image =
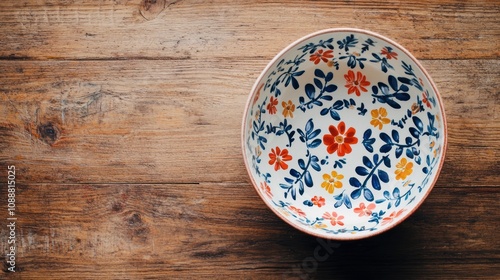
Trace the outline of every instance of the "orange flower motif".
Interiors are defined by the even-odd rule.
[[[332,171],[331,174],[326,174],[328,173],[323,174],[323,180],[324,180],[321,185],[321,187],[325,189],[328,193],[333,194],[336,187],[337,188],[342,188],[343,184],[340,180],[344,179],[344,175],[340,174],[339,175],[336,171]]]
[[[269,185],[266,182],[260,183],[260,188],[263,193],[266,194],[267,197],[272,198],[273,196]]]
[[[398,54],[397,53],[392,51],[392,48],[388,47],[386,47],[382,49],[381,52],[382,55],[386,56],[387,59],[391,59],[393,58],[397,60],[397,59]]]
[[[310,61],[313,61],[315,65],[316,64],[318,64],[322,61],[321,60],[324,62],[328,62],[329,59],[334,57],[333,52],[333,50],[330,50],[324,51],[321,49],[320,49],[310,56]]]
[[[428,98],[428,96],[425,91],[424,93],[423,91],[422,96],[422,102],[429,108],[431,108],[431,104]]]
[[[354,71],[350,70],[349,70],[347,74],[344,75],[345,81],[346,79],[346,83],[345,87],[348,88],[348,94],[350,94],[354,93],[358,96],[360,96],[361,92],[367,92],[366,86],[370,86],[370,82],[366,80],[366,76],[364,75],[360,72],[358,71],[355,75]]]
[[[293,118],[293,113],[295,110],[295,105],[291,102],[293,101],[289,100],[288,103],[284,101],[282,103],[283,111],[282,113],[285,118],[289,116],[291,117],[289,118]]]
[[[352,149],[350,145],[358,143],[358,139],[354,136],[356,131],[355,128],[351,127],[346,130],[345,124],[342,120],[336,128],[333,124],[329,126],[329,130],[330,134],[325,134],[323,137],[323,143],[327,146],[327,150],[329,154],[336,152],[338,156],[343,156],[352,152]]]
[[[296,207],[292,206],[288,206],[289,210],[298,215],[298,216],[305,217],[306,215],[307,214],[300,209]]]
[[[319,207],[321,207],[325,205],[325,200],[324,198],[320,196],[321,197],[314,196],[311,200],[314,206],[315,205]]]
[[[389,217],[387,217],[383,218],[381,225],[383,226],[391,223],[402,214],[405,210],[406,209],[402,209],[397,212],[395,211],[390,214]]]
[[[272,115],[272,114],[276,114],[277,110],[276,105],[278,104],[278,100],[276,98],[272,97],[271,97],[269,102],[266,108],[267,108],[268,112]]]
[[[387,118],[387,111],[385,108],[381,107],[377,110],[377,109],[372,110],[371,113],[372,119],[370,122],[374,127],[378,127],[380,131],[381,130],[384,124],[389,124],[391,119]]]
[[[286,170],[288,167],[287,163],[284,162],[292,160],[292,156],[288,154],[288,150],[286,149],[281,150],[278,146],[275,148],[271,149],[271,153],[269,153],[270,161],[269,159],[269,164],[274,166],[275,171],[278,171],[281,167],[281,169]]]
[[[396,168],[398,169],[395,170],[396,180],[405,180],[407,176],[409,176],[412,172],[413,163],[408,161],[406,158],[402,158],[399,163],[396,164]]]
[[[373,203],[368,204],[366,207],[364,203],[360,203],[359,207],[355,208],[354,211],[355,213],[359,214],[359,217],[365,216],[369,216],[373,213],[372,212],[376,207],[377,206]]]
[[[331,214],[327,212],[325,212],[322,217],[326,220],[330,220],[330,223],[334,226],[338,225],[337,224],[341,226],[344,226],[344,222],[340,220],[344,219],[344,217],[343,215],[339,215],[335,212],[332,212]]]

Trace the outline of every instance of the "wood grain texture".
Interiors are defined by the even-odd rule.
[[[20,228],[19,275],[28,275],[32,278],[44,278],[49,273],[52,279],[61,279],[68,275],[92,278],[110,277],[115,278],[174,277],[210,277],[216,266],[218,278],[259,278],[276,279],[282,276],[300,276],[307,271],[300,267],[305,258],[313,257],[315,248],[322,245],[316,239],[296,231],[270,213],[249,184],[202,183],[202,184],[92,185],[82,184],[72,185],[32,184],[19,186],[18,221]],[[389,232],[373,238],[356,242],[332,242],[334,252],[309,276],[323,279],[331,274],[339,278],[366,277],[373,273],[381,276],[388,275],[387,264],[394,268],[390,275],[414,279],[459,275],[462,277],[495,276],[494,268],[500,258],[499,241],[496,235],[496,217],[490,214],[495,211],[500,194],[495,188],[479,188],[465,189],[436,189],[419,210],[405,222]],[[0,242],[5,247],[5,231],[2,227]],[[0,195],[6,195],[3,187]],[[328,252],[323,248],[322,255]]]
[[[500,248],[498,231],[500,190],[500,4],[498,0],[348,1],[139,0],[83,1],[61,0],[24,0],[20,1],[0,1],[0,206],[5,204],[7,192],[5,171],[8,165],[16,164],[17,249],[17,273],[7,273],[8,265],[2,257],[1,279],[205,279],[500,279]],[[397,41],[417,57],[432,76],[442,96],[447,115],[449,140],[446,160],[436,186],[419,210],[399,226],[379,236],[353,242],[329,242],[306,235],[292,228],[273,214],[260,199],[250,184],[241,156],[240,125],[247,96],[255,80],[270,59],[285,46],[311,32],[330,27],[354,27],[372,30]],[[0,207],[0,254],[7,255],[7,209]]]
[[[268,59],[294,40],[319,29],[348,26],[371,30],[387,35],[409,49],[418,59],[497,58],[500,53],[498,46],[500,5],[496,1],[289,1],[285,3],[278,1],[177,1],[169,6],[153,20],[147,20],[140,13],[140,0],[127,1],[16,1],[4,1],[0,6],[0,17],[2,24],[0,35],[3,45],[0,56],[25,59],[127,59],[134,58],[167,59],[226,57],[229,52],[234,57],[264,57]]]

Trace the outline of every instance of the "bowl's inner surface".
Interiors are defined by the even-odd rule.
[[[299,42],[276,58],[257,82],[248,106],[244,124],[244,151],[251,178],[265,202],[283,219],[298,228],[322,237],[343,239],[364,237],[389,227],[410,214],[420,203],[431,189],[439,170],[443,154],[445,132],[440,101],[431,82],[415,61],[395,45],[374,34],[354,31],[331,31],[313,36]]]

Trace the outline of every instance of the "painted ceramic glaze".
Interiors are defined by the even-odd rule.
[[[243,121],[242,139],[245,164],[254,186],[265,203],[282,219],[300,230],[319,237],[333,239],[355,239],[367,237],[387,230],[408,217],[423,201],[432,189],[442,165],[446,144],[446,127],[444,111],[437,89],[428,74],[410,53],[393,41],[372,32],[354,29],[332,29],[318,32],[296,41],[275,57],[256,81],[248,101]]]

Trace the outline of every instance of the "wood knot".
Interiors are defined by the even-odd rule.
[[[40,139],[47,143],[48,144],[53,144],[60,136],[60,132],[58,128],[53,124],[50,122],[48,123],[39,125],[38,128],[38,133],[40,137]]]
[[[140,7],[140,12],[143,17],[148,20],[151,20],[157,17],[165,8],[166,4],[166,0],[142,0]]]
[[[138,213],[133,213],[132,215],[127,218],[126,219],[127,224],[129,237],[131,240],[134,240],[142,242],[146,242],[148,238],[150,230],[148,226],[143,220],[140,214]]]

